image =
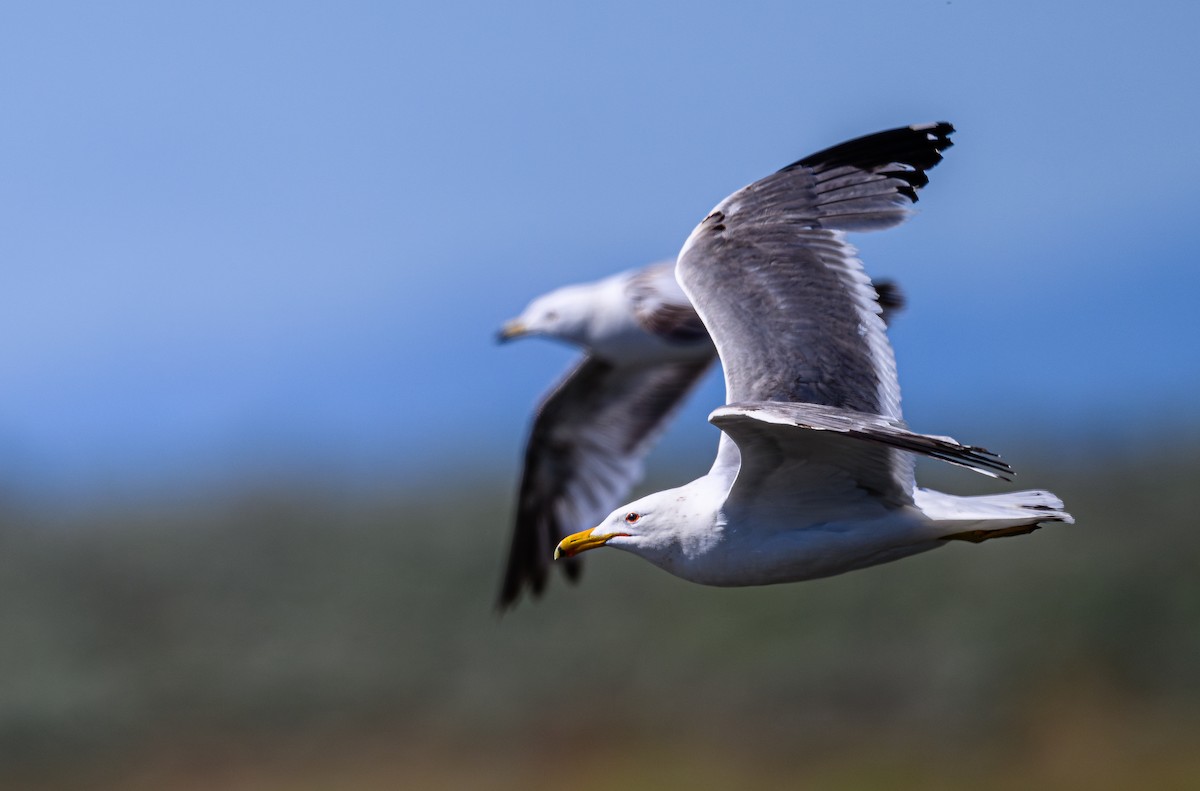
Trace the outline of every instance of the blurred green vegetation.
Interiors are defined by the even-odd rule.
[[[965,544],[834,579],[757,589],[721,590],[685,584],[620,551],[592,553],[580,587],[556,583],[545,598],[500,617],[491,608],[511,516],[508,481],[461,479],[441,490],[352,492],[308,481],[195,494],[165,502],[5,510],[0,537],[0,788],[218,788],[291,789],[426,787],[517,788],[797,788],[1026,788],[1200,787],[1200,484],[1200,447],[1167,442],[1154,449],[1010,459],[1022,474],[1017,484],[1047,486],[1062,496],[1080,523],[977,546]],[[922,482],[960,492],[1002,490],[958,471],[928,468]]]

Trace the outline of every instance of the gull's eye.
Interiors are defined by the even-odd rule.
[[[629,524],[633,524],[637,522],[641,517],[640,513],[633,512],[629,512],[624,516],[624,521]]]
[[[545,315],[545,320],[550,321],[556,321],[558,317],[557,311],[548,311]]]

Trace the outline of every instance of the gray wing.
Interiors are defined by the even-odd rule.
[[[709,418],[741,448],[743,464],[724,508],[729,513],[744,507],[761,511],[766,503],[777,509],[792,509],[801,517],[817,524],[862,513],[912,504],[913,482],[897,459],[917,454],[952,463],[992,477],[1010,479],[1011,468],[984,448],[963,445],[949,437],[917,434],[882,416],[814,404],[769,402],[735,403],[715,410]]]
[[[633,274],[625,287],[635,320],[642,329],[670,343],[689,344],[708,339],[708,331],[676,279],[674,261],[665,261],[647,267]],[[887,279],[880,279],[873,283],[881,318],[886,325],[890,325],[892,318],[906,306],[905,296],[897,283]]]
[[[527,442],[511,543],[497,606],[500,610],[513,605],[525,588],[540,595],[548,577],[554,548],[565,535],[593,526],[625,500],[631,488],[642,477],[642,461],[678,408],[715,359],[715,353],[702,359],[683,362],[621,367],[588,355],[541,401]],[[580,574],[579,558],[555,562],[573,580]]]
[[[669,261],[649,266],[633,274],[626,285],[626,295],[629,300],[634,318],[642,329],[670,343],[688,344],[708,339],[708,333],[703,323],[675,278],[675,262]]]
[[[897,424],[901,420],[900,395],[893,354],[880,315],[879,297],[842,231],[887,229],[907,219],[919,189],[929,181],[924,171],[940,162],[954,128],[945,122],[890,130],[844,143],[801,160],[727,197],[692,232],[680,253],[675,274],[709,331],[724,366],[728,402],[763,401],[809,403],[880,416]],[[735,476],[741,462],[737,445],[723,436],[713,470]],[[911,497],[913,461],[907,454],[887,454],[894,476]]]
[[[842,231],[884,229],[900,223],[908,216],[918,188],[928,182],[924,170],[937,164],[953,130],[949,123],[895,129],[845,143],[804,159],[729,196],[692,232],[679,255],[676,276],[710,332],[725,368],[728,402],[770,400],[823,404],[900,419],[899,390],[892,351],[880,319],[876,293]]]

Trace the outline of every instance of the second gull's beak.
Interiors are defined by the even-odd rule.
[[[612,538],[618,536],[625,536],[629,534],[622,533],[595,534],[596,528],[590,528],[583,531],[569,535],[560,541],[554,552],[554,559],[558,560],[561,556],[572,557],[582,552],[603,546]]]
[[[523,335],[527,333],[527,327],[520,321],[515,319],[504,323],[497,335],[497,341],[501,343],[506,342]]]

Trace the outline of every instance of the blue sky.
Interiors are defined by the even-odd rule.
[[[911,306],[893,329],[908,417],[916,428],[1004,447],[1004,438],[1043,429],[1065,440],[1117,426],[1123,437],[1198,426],[1193,396],[1200,385],[1199,275],[1191,237],[1200,164],[1196,4],[887,2],[530,4],[258,3],[8,3],[0,13],[0,256],[3,262],[0,363],[0,490],[62,494],[304,470],[351,477],[415,474],[414,456],[430,469],[515,461],[531,405],[572,356],[547,342],[494,347],[493,329],[541,291],[674,255],[693,225],[724,195],[807,153],[855,135],[912,122],[949,119],[960,132],[908,225],[856,240],[869,271],[901,281]],[[722,396],[716,382],[705,389],[670,442],[711,442],[703,417]]]

